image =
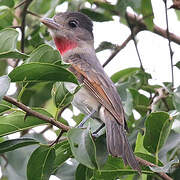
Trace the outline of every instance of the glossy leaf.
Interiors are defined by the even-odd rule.
[[[139,70],[141,69],[134,67],[133,68],[129,68],[121,70],[122,71],[117,72],[111,76],[111,80],[115,83],[119,82],[118,81],[122,82],[126,80],[127,80],[127,78]]]
[[[36,141],[36,140],[28,138],[20,138],[18,139],[12,139],[4,141],[0,143],[0,154],[6,152],[10,151],[26,146],[40,143]]]
[[[39,126],[37,125],[47,124],[46,122],[39,119],[35,117],[31,116],[27,116],[26,120],[24,120],[25,116],[25,113],[23,112],[14,112],[8,115],[0,116],[0,136],[4,136],[10,134],[21,131],[34,127]],[[36,111],[50,117],[52,117],[48,112],[43,109],[37,108]]]
[[[42,44],[44,45],[41,45],[33,51],[30,55],[30,56],[26,61],[26,63],[34,62],[49,63],[54,63],[60,61],[61,61],[61,57],[58,51],[53,49],[52,47],[46,44]]]
[[[12,108],[12,104],[6,101],[2,100],[0,103],[0,113],[4,112]]]
[[[180,61],[178,61],[175,65],[179,70],[180,68]]]
[[[95,145],[93,141],[89,131],[88,129],[73,128],[69,130],[67,135],[71,148],[73,154],[76,159],[77,160],[82,164],[92,169],[98,168],[97,167],[96,157],[96,152]]]
[[[53,170],[52,165],[54,161],[55,157],[55,149],[51,147],[45,146],[40,146],[33,152],[28,162],[27,167],[27,179],[30,180],[49,180],[50,175],[51,175]]]
[[[158,153],[159,151],[162,147],[166,141],[170,131],[172,124],[172,120],[170,120],[169,114],[165,112],[154,112],[156,113],[151,113],[147,118],[145,123],[146,129],[145,133],[144,142],[143,143],[145,148],[151,153]]]
[[[3,96],[5,96],[9,88],[10,84],[10,80],[8,76],[6,75],[2,76],[0,78],[0,102],[2,100]]]
[[[0,58],[13,58],[16,59],[14,58],[19,59],[25,59],[29,57],[29,56],[16,50],[12,51],[11,51],[0,53]]]
[[[38,82],[59,81],[63,81],[77,83],[76,77],[69,71],[64,68],[57,65],[50,64],[46,63],[38,63],[32,62],[34,63],[24,64],[22,65],[17,67],[12,71],[10,72],[9,77],[10,77],[12,82],[17,82],[21,81],[26,82]]]
[[[17,39],[19,34],[15,29],[6,28],[8,29],[4,29],[0,31],[0,53],[12,51],[14,51],[16,48]]]

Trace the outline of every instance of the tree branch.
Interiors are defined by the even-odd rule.
[[[141,158],[136,156],[136,159],[141,165],[154,167],[158,167],[158,166]],[[168,180],[174,180],[165,173],[161,172],[160,172],[158,173],[163,179]]]
[[[174,54],[172,50],[170,37],[169,28],[168,18],[167,9],[167,0],[162,0],[164,1],[165,9],[166,21],[167,31],[166,31],[168,42],[170,56],[171,68],[171,73],[172,85],[172,89],[174,86],[174,75],[173,60],[173,54]]]
[[[18,107],[24,111],[29,115],[34,116],[40,119],[53,125],[63,130],[63,131],[67,131],[71,128],[70,127],[63,124],[57,121],[53,118],[51,118],[35,111],[31,109],[23,104],[19,102],[15,99],[11,97],[7,96],[4,96],[3,99],[8,102],[9,102],[14,105]]]
[[[141,31],[146,30],[148,30],[143,20],[144,19],[140,17],[135,15],[128,12],[127,11],[127,15],[132,24],[137,27],[138,26]],[[165,38],[168,38],[167,33],[167,31],[161,28],[154,24],[153,32]],[[180,45],[180,36],[174,34],[169,32],[169,38],[171,41]]]
[[[135,34],[134,32],[138,27],[135,26],[131,24],[131,23],[127,14],[128,13],[125,14],[126,20],[131,31],[131,37],[134,43],[135,47],[138,57],[140,63],[140,67],[144,72],[143,64],[142,66],[142,61],[140,55],[137,45],[137,43],[135,37],[135,35],[138,33]],[[137,30],[140,31],[140,29]]]

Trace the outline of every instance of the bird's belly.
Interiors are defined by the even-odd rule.
[[[78,108],[82,113],[86,114],[90,114],[93,110],[98,111],[92,116],[98,118],[99,116],[99,109],[101,105],[100,104],[95,98],[95,97],[92,96],[88,90],[83,87],[75,94],[72,104]]]

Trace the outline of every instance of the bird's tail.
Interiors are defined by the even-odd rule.
[[[126,133],[123,126],[118,123],[115,119],[109,112],[105,110],[105,118],[104,116],[106,126],[106,130],[107,148],[108,150],[111,155],[117,157],[122,157],[123,160],[125,165],[129,164],[128,165],[135,170],[137,170],[140,174],[141,172],[141,170],[137,161],[130,145],[126,136]]]

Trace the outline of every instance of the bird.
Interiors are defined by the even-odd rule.
[[[106,139],[107,149],[110,154],[115,157],[121,157],[125,165],[129,165],[133,169],[137,171],[140,175],[141,171],[139,164],[136,159],[131,146],[128,141],[126,133],[127,133],[127,125],[125,117],[125,113],[123,109],[122,103],[119,95],[114,84],[105,72],[98,59],[95,50],[94,45],[93,24],[91,19],[86,15],[80,12],[62,12],[57,14],[52,18],[43,18],[40,20],[43,24],[47,26],[50,31],[52,37],[56,46],[60,53],[62,58],[65,62],[70,64],[69,70],[74,73],[78,80],[82,85],[81,89],[76,93],[73,100],[73,104],[82,112],[86,114],[91,114],[92,118],[96,118],[101,120],[105,124],[106,128]]]

